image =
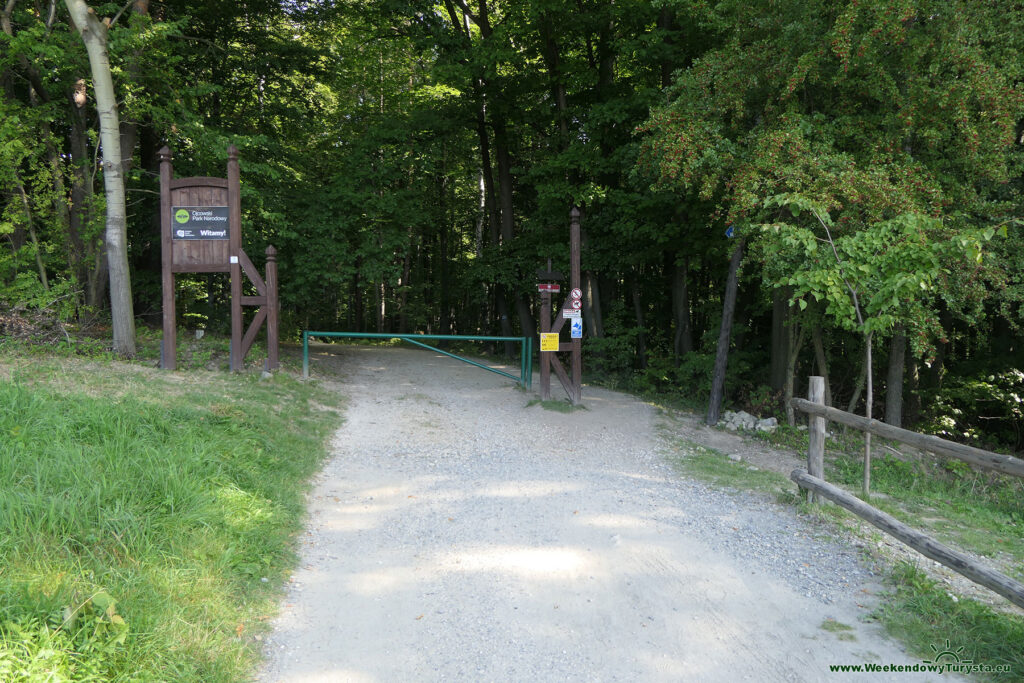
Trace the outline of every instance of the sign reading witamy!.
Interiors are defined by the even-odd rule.
[[[172,206],[171,211],[171,229],[172,239],[179,240],[229,240],[229,207],[225,206],[189,207]]]

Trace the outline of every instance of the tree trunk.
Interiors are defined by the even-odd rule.
[[[600,290],[597,277],[592,271],[584,271],[583,276],[583,283],[584,295],[583,302],[585,318],[591,338],[604,338]]]
[[[912,355],[910,361],[910,370],[908,380],[908,387],[909,391],[906,398],[906,409],[907,427],[912,428],[916,425],[920,418],[921,409],[920,390],[920,367],[919,360]]]
[[[683,355],[691,352],[693,348],[688,285],[689,267],[689,257],[684,257],[681,263],[677,262],[674,268],[672,284],[672,303],[675,328],[673,343],[673,348],[676,368],[680,363]]]
[[[861,370],[854,392],[848,405],[846,412],[854,412],[856,407],[859,402],[862,391],[863,393],[866,382],[868,370],[866,362],[862,362],[861,366]]]
[[[30,202],[23,185],[15,174],[17,184],[16,188],[19,193],[25,217],[25,224],[33,246],[34,253],[37,270],[44,291],[49,291],[49,285],[45,265],[42,256],[42,251],[35,228],[35,224]]]
[[[117,105],[107,49],[107,30],[84,0],[65,0],[73,23],[83,39],[89,58],[100,123],[100,137],[103,154],[104,181],[107,205],[106,230],[107,259],[110,281],[110,296],[114,351],[124,357],[133,357],[136,351],[133,306],[127,248],[125,191]]]
[[[872,334],[868,333],[865,338],[866,350],[866,357],[865,361],[867,394],[866,399],[865,417],[869,420],[872,418],[873,388]],[[872,455],[871,446],[871,432],[865,432],[865,447],[863,481],[862,491],[866,498],[870,494],[871,460]]]
[[[773,391],[779,391],[783,389],[786,379],[787,361],[790,354],[791,338],[791,331],[788,323],[790,316],[789,300],[793,294],[790,287],[778,287],[772,290],[772,328],[770,358],[769,381],[770,386]]]
[[[724,392],[728,353],[735,309],[738,284],[738,271],[742,258],[745,238],[740,238],[731,256],[723,305],[723,312],[712,379],[712,384],[706,420],[707,425],[716,425],[719,419]]]
[[[412,255],[411,254],[413,247],[413,230],[411,227],[407,229],[407,245],[403,260],[403,267],[401,281],[401,291],[399,299],[399,332],[404,333],[408,332],[408,312],[407,308],[408,298],[408,294],[411,288],[410,284]]]
[[[355,332],[364,332],[365,315],[364,306],[363,288],[360,275],[362,264],[362,258],[357,256],[351,287],[351,298],[353,302],[354,314]]]
[[[906,337],[902,326],[898,326],[891,340],[890,345],[886,390],[885,417],[885,423],[898,427],[902,426],[903,388],[903,380],[905,363]]]
[[[935,357],[931,365],[928,380],[929,387],[940,388],[943,380],[945,367],[945,359],[952,343],[948,341],[944,343],[940,341],[936,346],[936,352]],[[952,315],[947,307],[940,301],[940,310],[939,321],[947,340],[953,339],[953,329],[954,321]]]
[[[637,361],[637,368],[646,370],[647,364],[646,335],[644,310],[640,288],[640,282],[642,274],[639,268],[635,269],[630,283],[631,295],[638,332],[636,353]]]
[[[105,246],[101,234],[94,239],[88,235],[92,221],[93,195],[94,190],[90,171],[92,156],[89,152],[88,127],[85,115],[86,89],[85,79],[78,79],[73,90],[67,94],[69,102],[69,139],[71,180],[68,228],[71,257],[69,261],[77,280],[85,287],[85,304],[96,309],[101,306],[106,292],[106,257],[97,258],[97,254],[103,254]]]
[[[674,9],[668,6],[663,6],[659,14],[658,23],[658,28],[667,33],[671,30],[674,19]],[[669,87],[673,83],[671,78],[673,65],[670,59],[666,56],[660,63],[661,86],[663,90]],[[674,42],[666,35],[665,40],[666,45],[671,46]],[[664,52],[668,56],[668,49]]]
[[[795,424],[795,413],[791,403],[794,393],[794,388],[796,369],[798,359],[804,340],[806,326],[802,325],[796,324],[797,331],[793,340],[793,329],[790,330],[790,337],[793,341],[790,352],[788,355],[786,367],[786,376],[783,389],[784,395],[784,401],[787,423],[790,427]]]
[[[827,364],[827,357],[824,348],[822,330],[820,324],[815,324],[812,328],[812,344],[815,355],[817,371],[819,375],[823,377],[824,381],[824,398],[826,406],[832,406],[832,399]]]

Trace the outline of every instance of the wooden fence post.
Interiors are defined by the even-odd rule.
[[[823,466],[826,420],[822,417],[809,415],[808,426],[809,443],[808,454],[808,473],[812,476],[824,480],[824,464]],[[811,376],[809,380],[808,401],[824,406],[824,378],[820,376]],[[809,502],[819,502],[822,498],[816,493],[808,488],[807,494]]]
[[[277,253],[273,246],[267,246],[266,251],[266,277],[267,299],[267,371],[277,370],[279,366],[278,341],[279,307],[278,292]]]

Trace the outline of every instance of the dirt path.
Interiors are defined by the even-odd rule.
[[[656,411],[631,397],[585,386],[585,410],[568,415],[526,406],[531,397],[500,378],[430,352],[351,346],[328,360],[319,352],[312,363],[339,363],[350,402],[345,426],[334,436],[334,456],[316,480],[301,562],[266,647],[268,659],[261,681],[791,681],[844,680],[843,674],[829,674],[829,664],[920,663],[880,635],[876,625],[862,622],[876,587],[851,550],[821,538],[789,510],[751,496],[727,494],[678,477],[659,451]],[[928,680],[903,673],[899,680]]]

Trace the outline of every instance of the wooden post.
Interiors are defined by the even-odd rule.
[[[171,205],[171,190],[170,185],[173,173],[171,151],[166,145],[159,151],[160,165],[160,212],[162,279],[162,342],[160,364],[161,369],[176,370],[176,326],[175,279],[172,269],[172,248],[170,219]]]
[[[227,177],[228,185],[229,224],[229,262],[231,285],[231,371],[239,371],[243,369],[242,348],[243,323],[242,306],[242,286],[240,256],[241,249],[240,208],[240,178],[238,156],[238,149],[232,144],[228,149]]]
[[[944,545],[908,526],[841,489],[810,475],[801,469],[795,469],[789,477],[802,488],[813,490],[906,544],[923,555],[952,569],[976,583],[986,587],[1003,596],[1019,607],[1024,608],[1024,585],[998,572],[981,565],[966,555]]]
[[[809,416],[808,433],[809,437],[808,460],[808,471],[811,476],[824,480],[824,468],[823,464],[826,422],[823,417],[815,416]],[[809,379],[808,400],[814,404],[824,405],[824,378],[820,376],[811,376]],[[819,502],[819,496],[812,491],[808,490],[808,502]]]
[[[579,208],[574,206],[571,211],[570,238],[570,290],[581,288],[581,246],[580,213]],[[573,405],[578,405],[581,401],[582,366],[581,357],[581,339],[571,339],[571,380],[573,392],[571,399]]]
[[[279,316],[278,283],[276,256],[276,249],[272,246],[268,246],[266,250],[266,277],[267,299],[267,368],[269,372],[279,368],[278,346],[278,328]]]
[[[541,396],[542,400],[551,400],[550,378],[551,368],[551,360],[550,353],[542,351],[539,354],[540,368]],[[541,309],[541,333],[546,333],[550,332],[551,322],[551,291],[545,291],[541,293],[542,304]]]

